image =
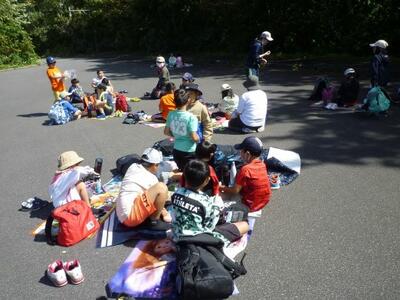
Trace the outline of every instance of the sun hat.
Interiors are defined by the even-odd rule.
[[[165,58],[162,56],[158,56],[156,59],[156,63],[165,63]]]
[[[263,39],[265,39],[269,41],[273,41],[273,39],[270,32],[269,31],[265,31],[261,33],[260,37]]]
[[[376,47],[384,49],[388,47],[390,45],[384,40],[378,40],[374,43],[368,45],[371,47]]]
[[[198,93],[200,94],[198,95],[202,95],[203,94],[201,90],[200,91],[199,86],[198,84],[190,83],[189,85],[185,86],[185,90],[188,91],[194,91]]]
[[[188,72],[187,72],[183,74],[182,79],[186,80],[187,81],[193,82],[195,79],[194,79],[192,74]]]
[[[63,152],[58,158],[58,170],[61,171],[62,171],[83,161],[84,159],[78,155],[75,151],[65,151],[67,152]]]
[[[347,68],[344,72],[344,76],[346,76],[350,74],[354,74],[355,72],[356,71],[352,68]]]
[[[256,90],[260,89],[259,82],[259,81],[258,77],[254,75],[251,75],[247,77],[246,81],[243,82],[243,85],[246,89],[251,90]]]
[[[71,95],[72,94],[65,91],[62,91],[59,95],[60,98],[63,99],[66,97]]]
[[[221,85],[221,91],[225,91],[233,89],[232,88],[229,84],[225,83]]]
[[[149,163],[154,164],[158,164],[162,162],[163,158],[162,153],[159,151],[153,148],[146,148],[143,153],[141,157],[142,160]]]
[[[254,136],[249,136],[244,139],[241,144],[235,144],[234,147],[235,149],[240,150],[246,150],[252,153],[261,153],[261,152],[263,149],[263,145],[260,139]]]

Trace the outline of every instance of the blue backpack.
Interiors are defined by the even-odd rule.
[[[385,112],[390,108],[390,102],[389,98],[387,94],[383,89],[378,86],[377,86],[370,89],[366,97],[363,101],[367,108],[367,111],[372,113],[376,113]]]
[[[70,121],[70,119],[69,115],[65,112],[64,108],[61,103],[61,101],[58,101],[52,105],[48,114],[48,116],[51,121],[52,125],[59,125],[64,124]]]

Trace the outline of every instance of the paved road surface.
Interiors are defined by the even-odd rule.
[[[302,156],[302,175],[292,184],[274,193],[272,200],[255,226],[255,234],[247,249],[249,254],[246,263],[249,273],[237,281],[240,292],[239,299],[400,299],[400,235],[400,198],[399,193],[400,141],[399,108],[395,108],[391,117],[385,120],[366,120],[347,113],[333,113],[310,108],[306,98],[310,91],[314,77],[312,68],[295,72],[284,64],[274,64],[262,83],[269,96],[268,124],[265,132],[258,135],[266,145],[296,151]],[[46,243],[33,240],[29,231],[45,217],[43,212],[34,213],[18,212],[21,201],[33,196],[48,200],[47,187],[55,169],[57,155],[66,150],[76,150],[91,165],[98,156],[104,158],[104,181],[112,176],[109,172],[118,157],[130,153],[140,153],[146,147],[163,138],[162,130],[139,125],[126,126],[117,118],[104,121],[83,120],[62,126],[43,126],[52,98],[48,80],[45,75],[46,65],[23,69],[0,72],[1,107],[0,114],[1,137],[0,152],[2,208],[0,212],[0,283],[2,299],[92,299],[105,294],[104,286],[130,252],[132,248],[123,245],[103,250],[94,249],[94,240],[85,241],[71,248],[50,247]],[[83,86],[88,88],[97,68],[104,68],[117,89],[128,89],[131,96],[139,96],[152,88],[156,80],[148,62],[120,57],[95,59],[58,59],[60,69],[76,69]],[[216,102],[219,98],[219,87],[224,82],[229,82],[238,94],[243,93],[241,68],[234,68],[224,64],[208,65],[191,69],[204,92],[205,99]],[[79,286],[69,285],[60,289],[52,287],[43,276],[48,263],[58,258],[65,259],[80,258],[87,281]],[[243,137],[237,135],[215,134],[214,142],[223,144],[239,142]],[[132,105],[135,110],[143,109],[151,114],[157,111],[157,101],[143,101]],[[172,77],[177,84],[182,72],[172,71]],[[338,74],[346,66],[337,64]],[[366,76],[361,76],[365,85]]]

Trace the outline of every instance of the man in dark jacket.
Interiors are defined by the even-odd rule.
[[[371,85],[374,86],[386,87],[389,81],[389,72],[388,68],[389,60],[389,56],[387,55],[386,48],[388,47],[388,43],[384,40],[379,40],[374,43],[369,45],[373,48],[374,55],[371,61],[370,67],[371,81]]]
[[[263,47],[273,40],[270,32],[266,31],[261,33],[260,37],[255,39],[250,46],[250,48],[248,56],[246,65],[247,69],[247,76],[253,75],[259,77],[259,69],[261,65],[265,65],[268,61],[263,57],[270,55],[270,51],[263,53]]]

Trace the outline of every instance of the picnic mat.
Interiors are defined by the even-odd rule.
[[[100,224],[103,224],[114,210],[115,206],[115,199],[117,196],[121,187],[122,179],[119,175],[112,178],[112,179],[102,186],[102,193],[96,194],[94,190],[94,186],[93,182],[87,182],[86,184],[88,191],[93,195],[90,197],[91,201],[91,206],[99,213],[95,214]],[[44,221],[36,226],[31,232],[32,236],[41,235],[45,235],[45,229],[46,221]],[[54,220],[52,226],[52,235],[58,235],[59,226],[57,220]]]
[[[109,280],[107,287],[108,297],[115,297],[121,293],[140,298],[165,299],[177,299],[175,287],[176,268],[174,243],[168,238],[163,239],[154,241],[144,240],[140,240],[133,249],[131,253],[118,270],[116,274]],[[232,259],[246,248],[254,227],[255,222],[255,218],[249,218],[250,231],[239,240],[224,248],[224,253]],[[235,287],[234,294],[238,294],[239,290]]]
[[[131,228],[124,225],[119,221],[114,210],[101,226],[98,231],[96,243],[96,248],[103,248],[117,245],[121,244],[130,240],[151,239],[161,239],[166,238],[169,233],[165,231],[154,231],[146,229]]]

